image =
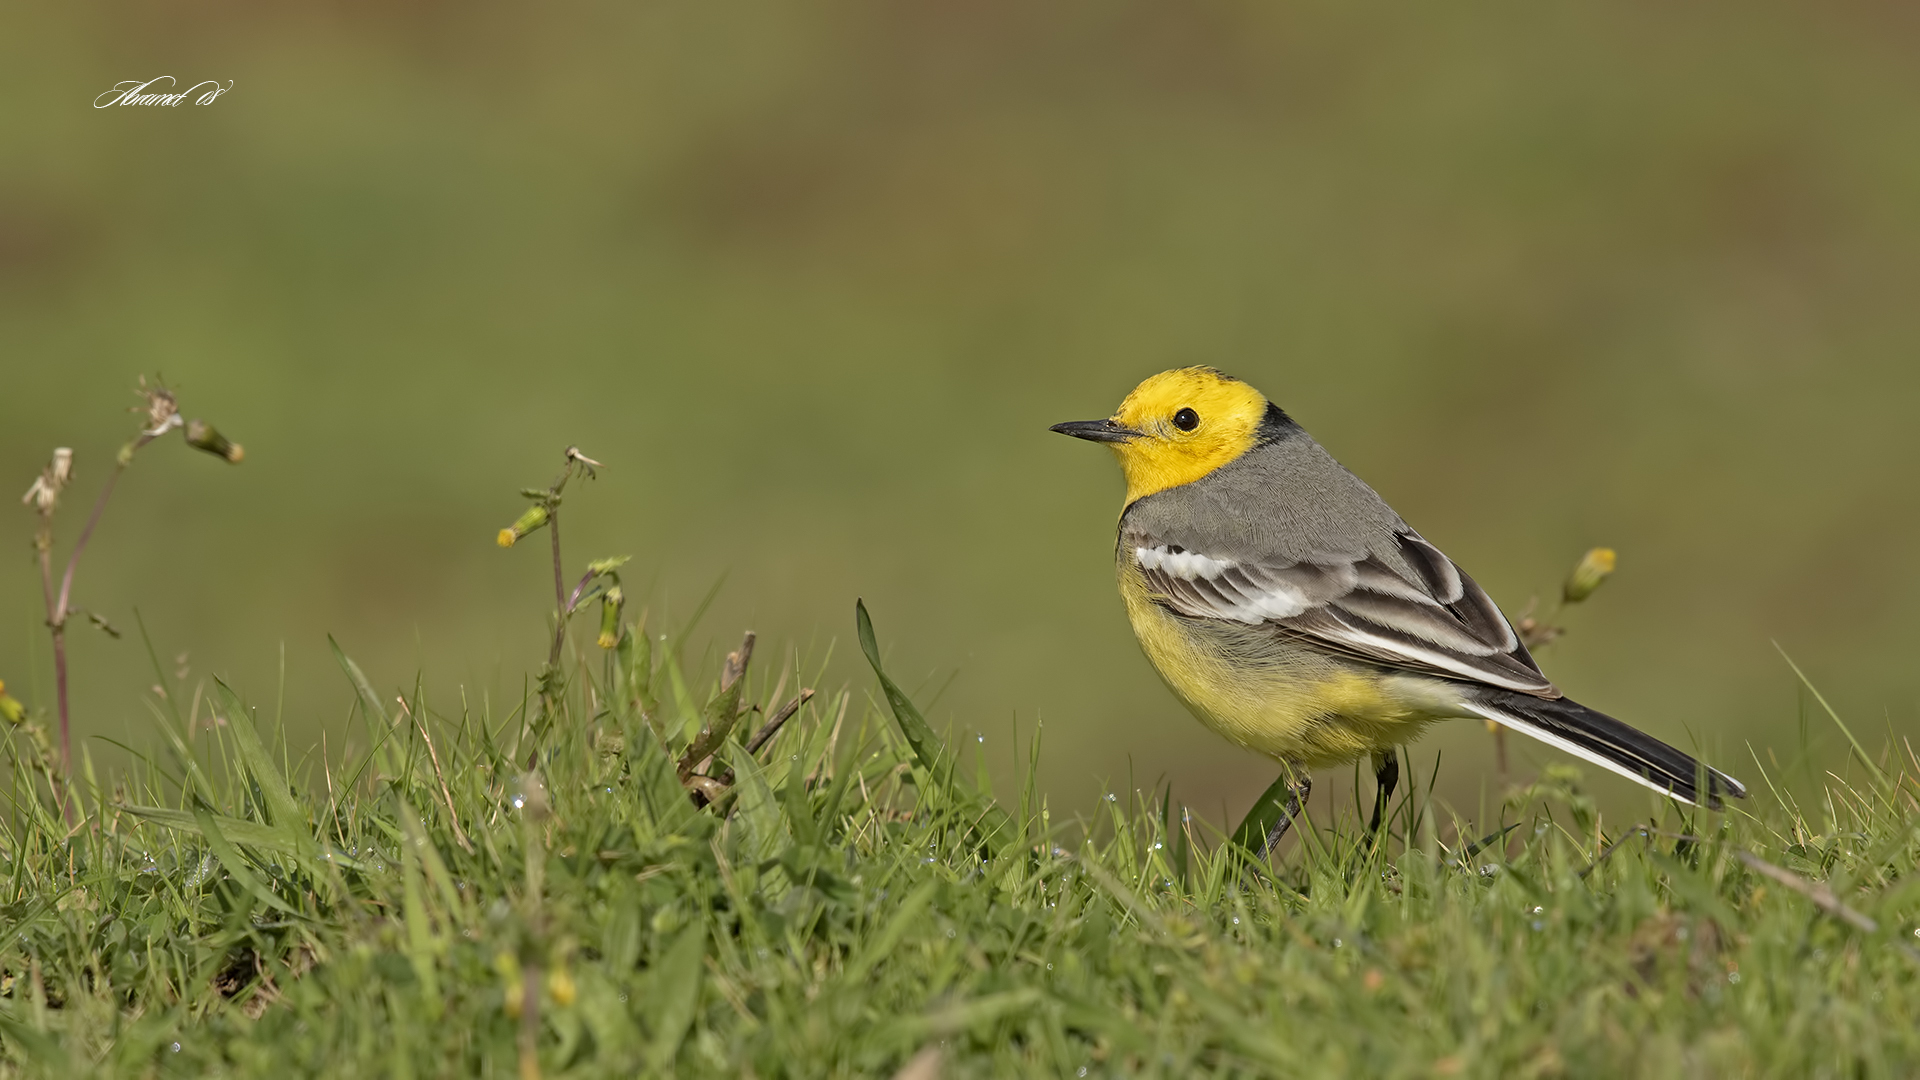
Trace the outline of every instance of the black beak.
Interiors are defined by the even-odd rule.
[[[1124,443],[1141,436],[1142,432],[1120,425],[1110,419],[1065,422],[1051,426],[1048,430],[1090,441],[1106,443]]]

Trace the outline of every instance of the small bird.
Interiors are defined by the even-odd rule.
[[[1116,551],[1119,588],[1138,641],[1161,677],[1194,715],[1227,739],[1279,761],[1288,776],[1288,803],[1265,841],[1268,851],[1284,835],[1310,791],[1309,770],[1371,755],[1379,786],[1371,828],[1376,829],[1399,776],[1396,749],[1439,719],[1479,717],[1519,731],[1665,794],[1718,809],[1721,794],[1746,797],[1741,783],[1621,721],[1568,699],[1545,677],[1499,608],[1469,576],[1407,524],[1372,490],[1254,387],[1210,367],[1189,367],[1153,375],[1133,390],[1110,419],[1061,423],[1049,430],[1111,446],[1128,484]]]

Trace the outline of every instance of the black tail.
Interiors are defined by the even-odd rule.
[[[1464,703],[1468,711],[1562,749],[1658,791],[1717,810],[1721,805],[1720,795],[1746,798],[1746,788],[1732,777],[1703,765],[1692,757],[1612,717],[1565,698],[1547,700],[1511,691],[1486,689]],[[1702,800],[1699,787],[1704,777],[1708,790]]]

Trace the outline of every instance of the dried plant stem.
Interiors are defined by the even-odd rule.
[[[49,629],[53,647],[59,727],[59,760],[60,788],[58,796],[66,821],[72,825],[74,810],[68,797],[71,769],[70,705],[65,637],[65,629],[77,567],[130,455],[123,451],[100,492],[70,554],[56,595],[53,588],[51,561],[51,508],[43,513],[41,534],[37,538]]]
[[[41,528],[36,536],[36,546],[43,584],[44,604],[50,619],[54,610],[55,596],[53,584],[51,564],[51,551],[52,541],[50,516],[43,512]]]
[[[554,637],[551,645],[548,663],[550,668],[557,668],[560,660],[565,637],[566,624],[570,612],[564,586],[557,506],[549,511],[548,528],[550,532],[554,583],[556,599],[556,619]]]
[[[531,736],[535,744],[526,765],[531,770],[538,760],[538,743],[564,701],[564,685],[560,665],[566,639],[568,620],[575,610],[581,589],[600,571],[590,572],[570,600],[565,588],[558,515],[562,492],[577,471],[592,479],[599,464],[570,446],[566,452],[564,469],[546,489],[523,489],[521,494],[536,503],[514,525],[498,534],[500,546],[511,547],[520,537],[543,526],[549,530],[555,595],[555,618],[548,659],[539,680],[540,715],[527,717],[521,728],[521,741]]]
[[[540,1080],[541,1074],[539,1067],[537,1049],[540,1025],[539,1005],[541,970],[538,965],[529,964],[522,969],[522,1008],[517,1040],[518,1056],[518,1069],[521,1080]]]
[[[1845,904],[1826,883],[1810,880],[1745,851],[1738,851],[1737,856],[1749,869],[1807,897],[1821,911],[1866,933],[1875,933],[1879,927],[1876,921]]]
[[[798,695],[781,708],[749,739],[744,748],[749,753],[756,753],[779,731],[786,721],[792,718],[804,704],[814,696],[815,691],[809,688],[803,688]]]

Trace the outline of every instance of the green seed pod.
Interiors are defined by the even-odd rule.
[[[549,518],[549,510],[543,505],[537,505],[530,508],[508,528],[500,530],[497,536],[497,543],[504,548],[511,547],[520,539],[546,525]]]
[[[1564,585],[1563,598],[1566,603],[1579,603],[1591,595],[1616,568],[1616,553],[1611,548],[1595,548],[1588,551],[1572,572]]]
[[[601,628],[597,640],[598,647],[602,649],[612,649],[619,643],[620,629],[619,620],[624,599],[620,586],[616,585],[607,590],[602,596]]]
[[[244,458],[244,449],[240,444],[234,443],[205,421],[196,419],[188,422],[185,429],[186,440],[189,445],[224,459],[230,463],[239,464]]]

